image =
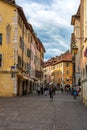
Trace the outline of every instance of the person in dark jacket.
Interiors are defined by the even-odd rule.
[[[51,85],[49,89],[50,98],[53,100],[53,87]]]

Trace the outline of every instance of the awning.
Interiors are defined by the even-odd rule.
[[[50,82],[49,85],[52,85],[53,83],[54,82]]]
[[[22,77],[26,80],[30,79],[28,77],[24,76]]]
[[[32,77],[29,78],[32,79],[35,81],[39,81],[38,80],[37,78],[32,76]]]
[[[30,78],[29,77],[29,81],[35,82],[34,81],[34,80]]]
[[[29,77],[24,75],[20,72],[19,71],[17,75],[23,79],[26,80],[30,79],[29,78]]]

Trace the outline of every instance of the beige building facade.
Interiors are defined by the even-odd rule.
[[[81,28],[80,33],[82,38],[81,43],[81,80],[82,94],[82,99],[83,103],[87,106],[87,0],[81,0],[81,1],[80,5],[81,3],[80,7],[81,5],[80,10],[80,15],[81,19],[80,17],[81,24]]]
[[[39,85],[40,86],[44,85],[43,84],[43,73],[44,61],[44,57],[45,49],[42,43],[39,38],[35,39],[37,40],[36,45],[36,52],[35,65],[36,63],[35,68],[35,74],[37,86]]]
[[[87,0],[80,0],[80,3],[79,10],[78,10],[76,15],[72,16],[72,25],[74,25],[74,30],[75,37],[75,41],[77,41],[76,44],[78,47],[78,52],[76,57],[76,61],[79,59],[81,60],[78,62],[76,62],[76,63],[76,67],[79,62],[80,66],[81,80],[81,82],[80,80],[81,86],[81,99],[83,103],[87,106]],[[80,25],[78,26],[81,28],[76,29],[76,25]],[[79,23],[77,24],[76,23],[77,19]],[[79,11],[79,17],[77,17],[78,13]],[[77,33],[75,31],[78,30]]]
[[[72,60],[73,64],[73,68],[76,70],[73,70],[73,75],[75,75],[74,79],[75,77],[75,81],[74,85],[78,88],[80,87],[81,73],[81,68],[80,64],[81,60],[80,62],[81,56],[81,44],[80,39],[81,41],[80,36],[80,5],[76,14],[72,16],[71,22],[71,26],[72,24],[74,27],[73,31],[74,30],[71,36],[71,50],[73,58],[73,62]],[[72,49],[75,44],[78,48],[78,50],[77,54],[73,54],[73,53]],[[75,63],[75,69],[74,66],[74,61]]]

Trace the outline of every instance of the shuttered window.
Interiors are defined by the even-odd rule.
[[[2,54],[0,54],[0,68],[2,65]]]
[[[0,45],[2,45],[2,34],[0,34]]]

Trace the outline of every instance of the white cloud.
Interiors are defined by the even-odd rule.
[[[25,14],[28,19],[28,20],[33,26],[33,27],[37,34],[40,39],[44,45],[46,50],[45,58],[47,58],[51,56],[54,56],[60,53],[65,50],[65,51],[69,48],[70,40],[70,36],[72,32],[72,28],[70,24],[71,22],[71,16],[76,13],[77,10],[79,6],[80,0],[43,0],[45,1],[37,0],[16,0],[17,4],[18,4],[23,7]]]
[[[51,49],[53,48],[50,49],[47,49],[47,50],[49,56],[47,57],[52,58],[53,56],[54,53],[54,57],[59,55],[64,52],[56,48]]]

